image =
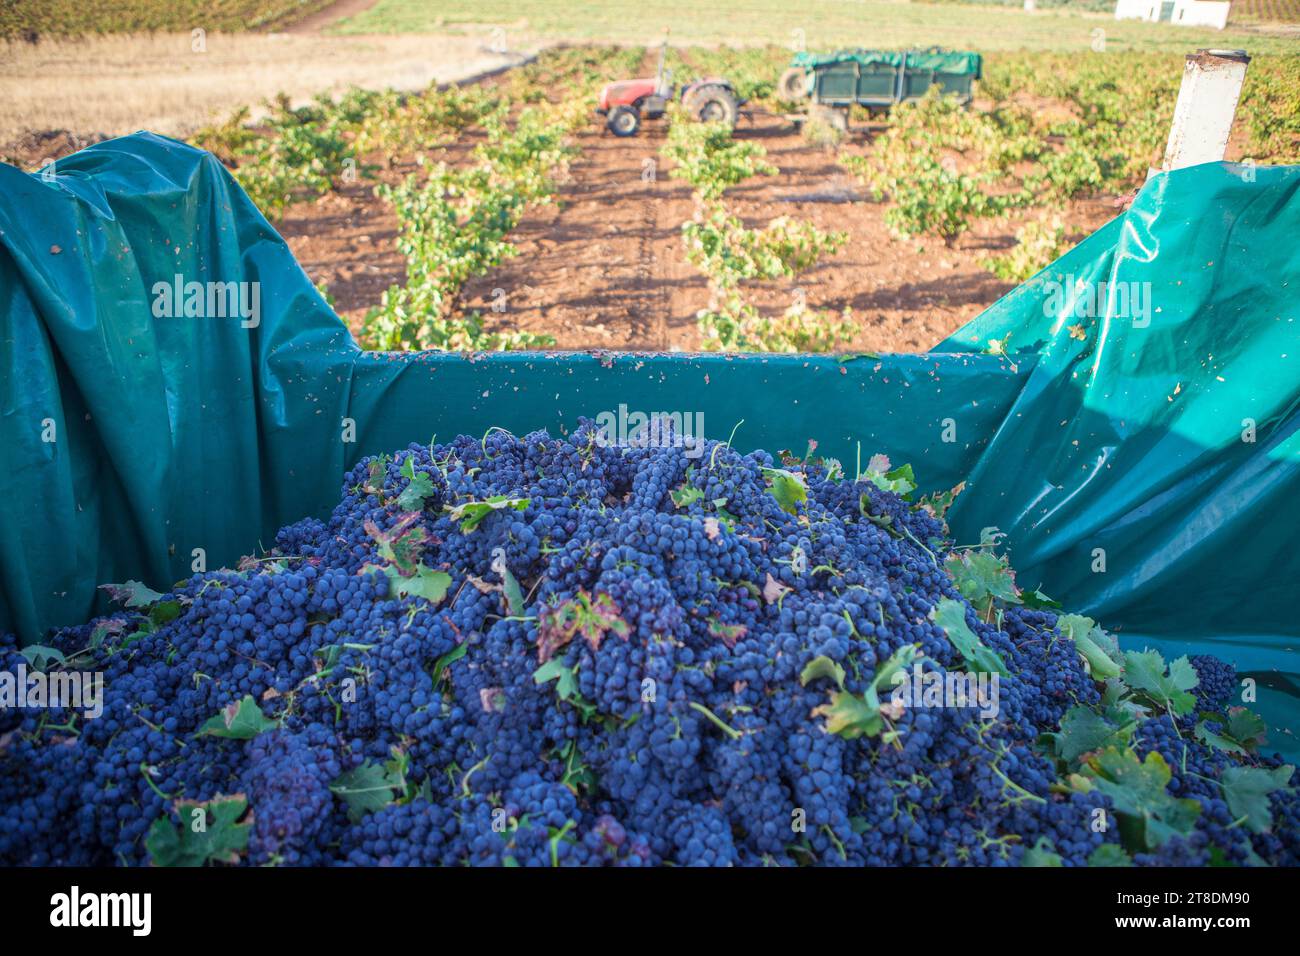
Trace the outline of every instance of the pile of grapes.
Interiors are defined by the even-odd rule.
[[[230,569],[196,574],[163,595],[134,582],[110,587],[122,610],[20,650],[14,638],[0,639],[0,672],[104,675],[103,713],[94,719],[74,707],[0,710],[0,864],[154,865],[1167,865],[1300,863],[1300,808],[1289,767],[1260,750],[1265,731],[1232,667],[1212,658],[1165,660],[1156,651],[1123,649],[1096,624],[1017,584],[992,528],[974,545],[954,546],[943,519],[956,491],[916,500],[913,474],[878,456],[851,477],[834,459],[737,453],[725,442],[611,448],[589,421],[567,439],[496,431],[362,461],[346,478],[341,501],[326,524],[311,518],[281,530],[271,551]]]

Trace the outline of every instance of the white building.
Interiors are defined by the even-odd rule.
[[[1222,29],[1226,26],[1231,4],[1226,0],[1117,0],[1115,19],[1140,19],[1152,22],[1169,22],[1174,24]]]

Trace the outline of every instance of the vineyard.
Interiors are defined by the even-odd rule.
[[[87,3],[76,0],[12,0],[0,6],[0,38],[13,37],[27,38],[46,35],[75,35],[114,32],[169,30],[188,32],[197,26],[207,30],[242,30],[284,25],[328,6],[331,0],[175,0],[117,0],[113,2]]]
[[[775,79],[790,56],[784,49],[671,49],[667,64],[677,76],[726,75],[749,103],[737,129],[673,118],[629,142],[608,135],[589,111],[601,82],[651,69],[642,49],[578,47],[548,51],[530,65],[475,85],[413,94],[356,90],[294,109],[282,100],[255,126],[243,110],[193,138],[228,164],[259,207],[279,225],[305,265],[366,347],[465,349],[624,347],[784,351],[924,349],[1107,220],[1161,157],[1181,73],[1178,56],[1022,54],[989,57],[973,110],[936,96],[897,108],[887,120],[855,115],[849,135],[810,121],[800,133],[782,116],[794,107],[777,99]],[[1258,57],[1250,69],[1228,158],[1273,164],[1300,162],[1300,57]]]

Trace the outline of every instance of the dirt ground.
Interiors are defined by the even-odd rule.
[[[467,309],[480,309],[492,328],[512,328],[553,335],[560,349],[696,350],[701,342],[693,317],[710,299],[704,277],[685,261],[679,228],[694,212],[688,187],[668,176],[657,155],[666,131],[663,124],[648,122],[636,138],[617,139],[596,118],[575,137],[580,151],[554,205],[531,211],[513,235],[520,254],[465,288],[462,300]],[[851,311],[861,331],[851,348],[876,351],[925,351],[1013,287],[979,266],[979,259],[1010,249],[1017,223],[983,221],[949,248],[938,239],[900,241],[890,236],[883,223],[885,205],[872,202],[828,150],[808,145],[787,119],[758,113],[740,124],[736,136],[761,141],[780,174],[752,179],[728,191],[729,207],[752,227],[784,214],[813,221],[821,230],[847,230],[851,238],[844,249],[793,280],[749,283],[750,298],[764,312],[781,313],[802,289],[810,308]],[[397,220],[368,184],[354,184],[313,204],[293,207],[279,227],[310,277],[327,285],[340,314],[356,332],[366,311],[387,287],[403,282],[403,260],[394,248]],[[1073,242],[1081,239],[1118,213],[1111,199],[1076,203],[1064,216]],[[865,151],[873,129],[859,126],[841,149]],[[471,134],[450,150],[449,163],[464,155],[476,142]],[[382,175],[397,180],[416,167],[400,165]],[[496,290],[504,290],[505,312],[491,312]]]

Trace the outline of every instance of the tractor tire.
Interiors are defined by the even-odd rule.
[[[702,122],[720,122],[731,127],[735,126],[739,113],[739,105],[735,94],[727,87],[715,84],[709,84],[692,91],[683,104],[692,116]]]
[[[796,102],[809,96],[807,72],[801,68],[793,67],[786,70],[781,76],[777,84],[777,93],[782,100]]]
[[[634,107],[621,105],[613,108],[608,115],[606,124],[608,129],[620,138],[635,136],[639,130],[641,125],[640,112]]]

